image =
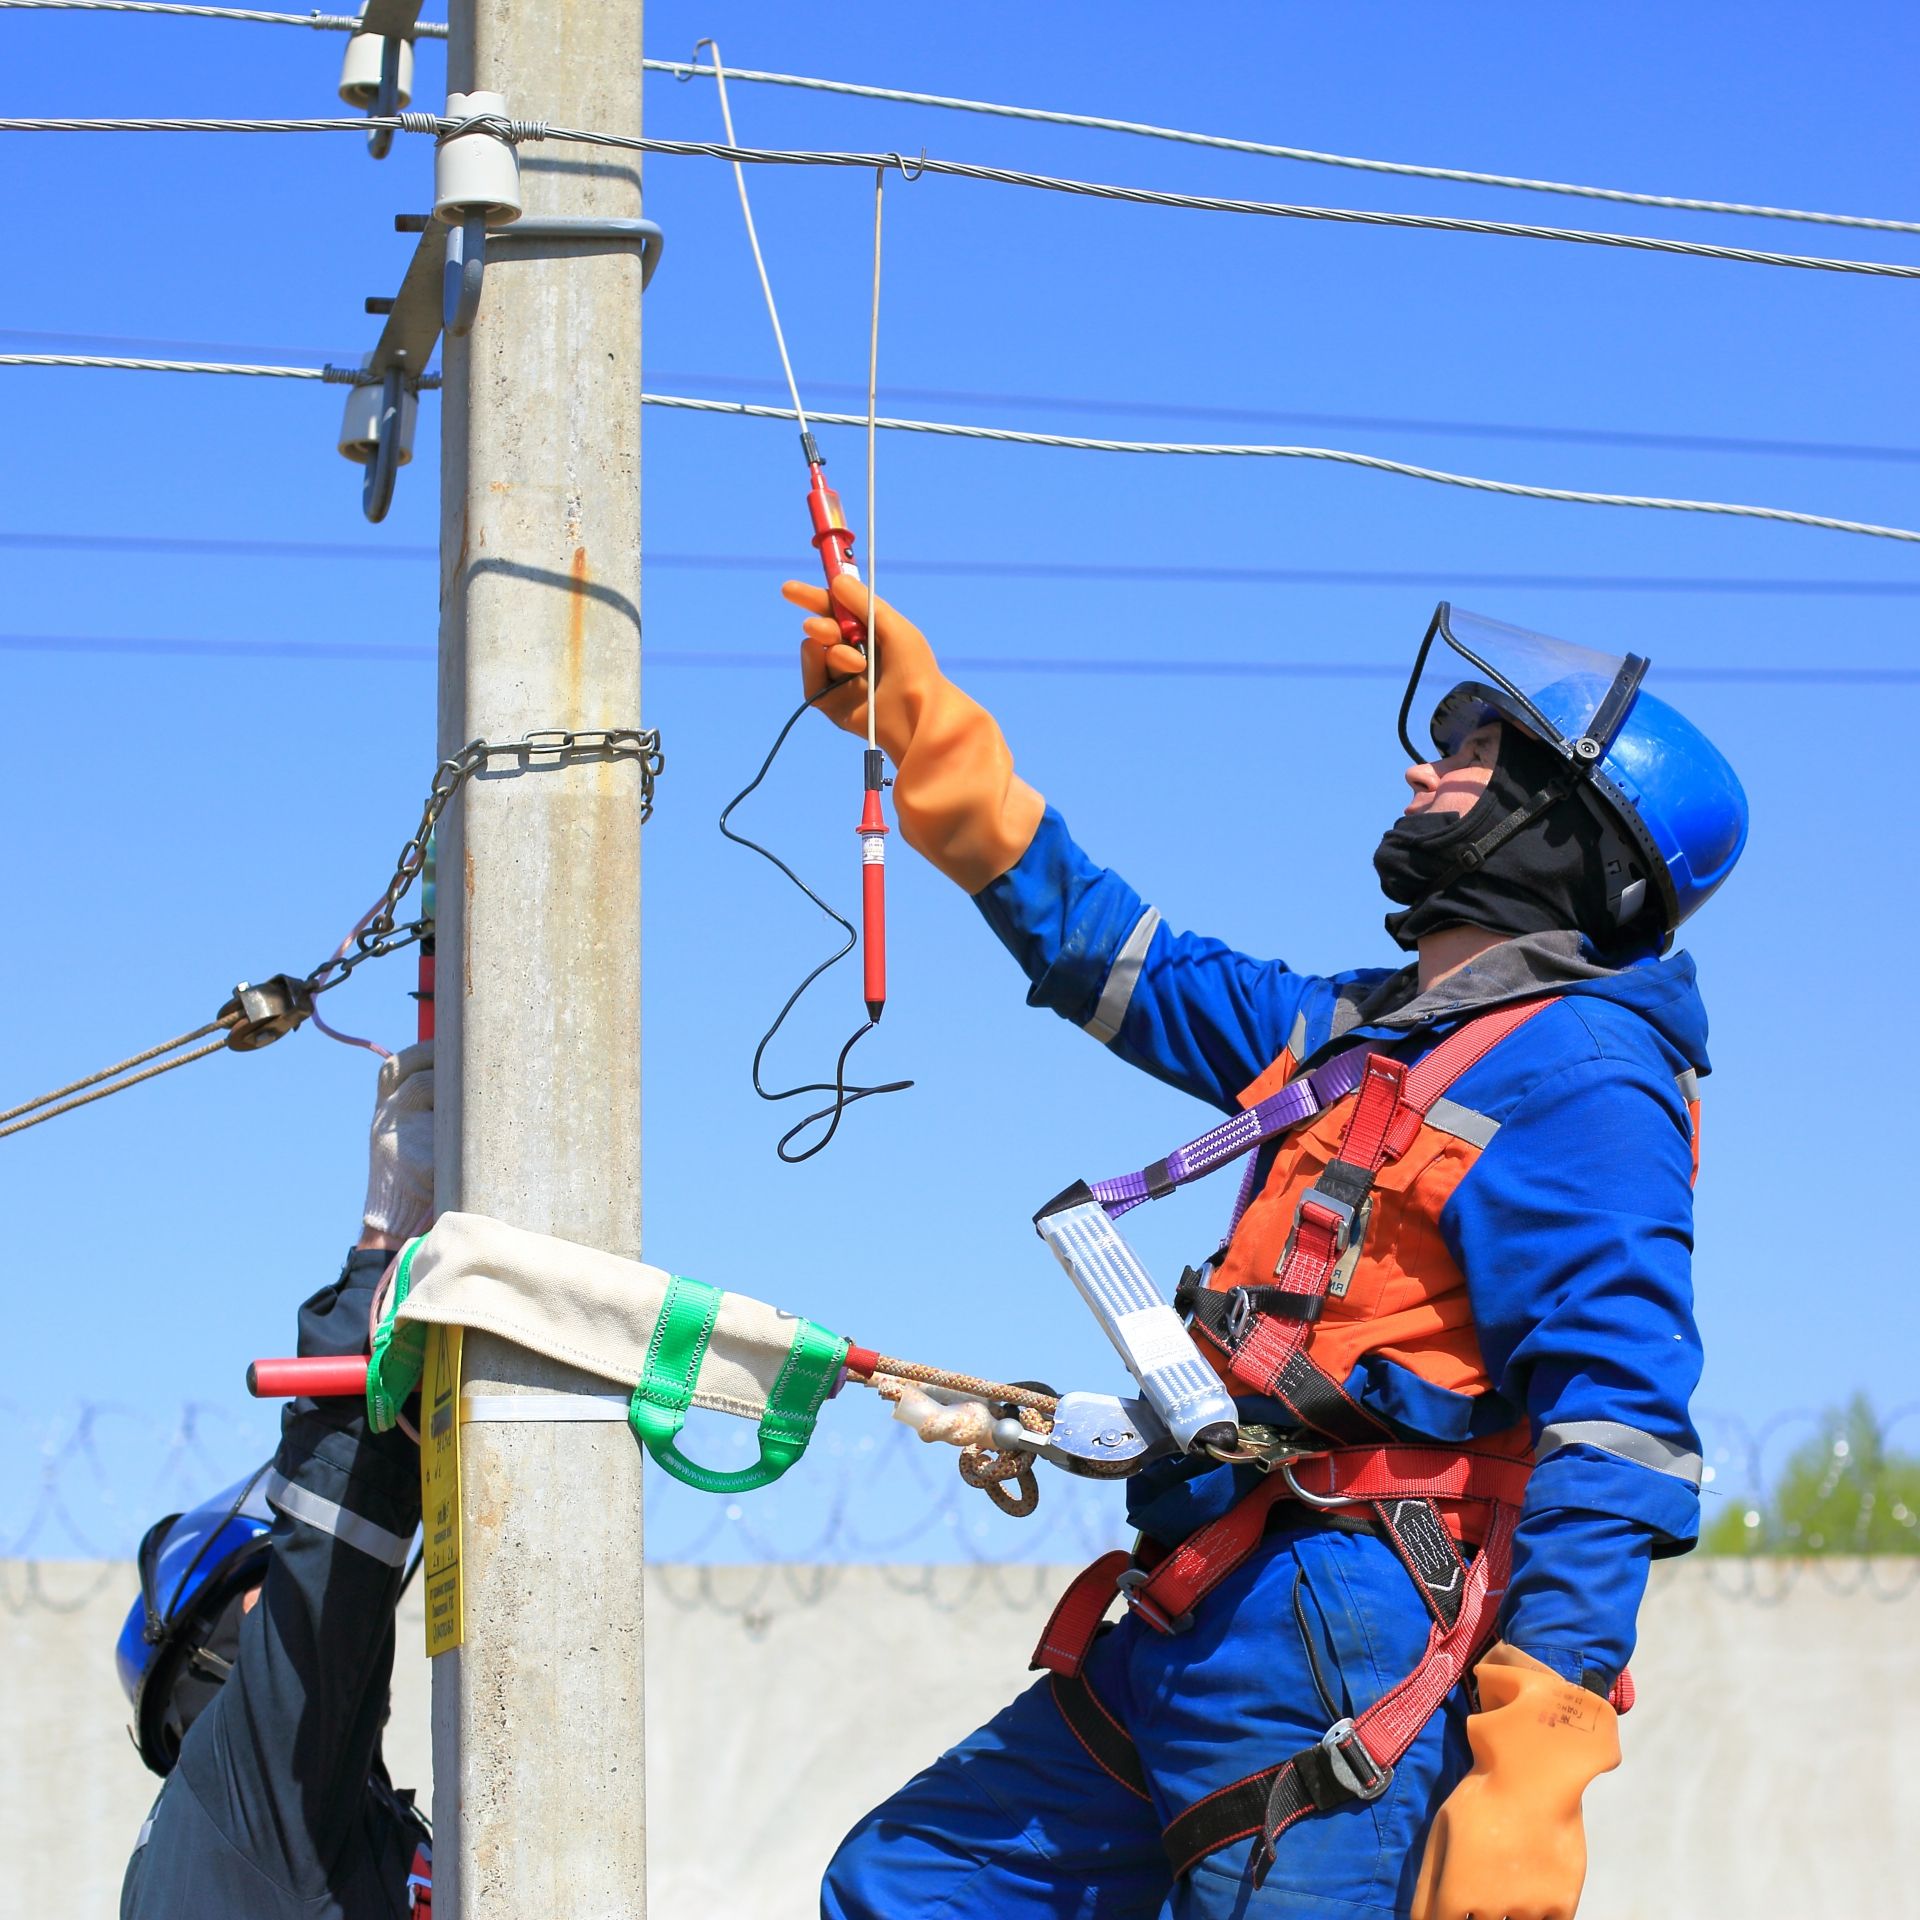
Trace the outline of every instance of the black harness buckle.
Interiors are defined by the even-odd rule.
[[[1394,1777],[1394,1769],[1375,1760],[1357,1731],[1355,1721],[1350,1717],[1335,1722],[1314,1746],[1295,1756],[1294,1765],[1316,1809],[1326,1810],[1355,1801],[1372,1802],[1386,1793]]]

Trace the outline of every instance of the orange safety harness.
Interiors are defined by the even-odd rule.
[[[1314,1509],[1365,1509],[1406,1567],[1432,1620],[1427,1647],[1415,1670],[1360,1715],[1339,1721],[1313,1746],[1236,1781],[1180,1811],[1162,1839],[1176,1878],[1212,1852],[1256,1836],[1254,1884],[1262,1883],[1280,1834],[1307,1814],[1383,1795],[1399,1759],[1491,1641],[1510,1570],[1512,1540],[1532,1463],[1509,1453],[1399,1442],[1308,1351],[1336,1272],[1362,1239],[1375,1178],[1414,1144],[1434,1103],[1492,1048],[1554,1002],[1550,997],[1499,1009],[1470,1021],[1412,1067],[1377,1052],[1368,1056],[1337,1155],[1301,1199],[1272,1285],[1182,1288],[1190,1331],[1233,1389],[1279,1401],[1296,1426],[1241,1455],[1268,1476],[1224,1516],[1169,1550],[1149,1542],[1104,1556],[1074,1580],[1051,1616],[1031,1664],[1050,1673],[1052,1694],[1068,1724],[1097,1764],[1123,1787],[1148,1799],[1146,1773],[1130,1736],[1091,1689],[1082,1669],[1095,1636],[1116,1596],[1153,1632],[1183,1633],[1208,1595],[1254,1553],[1279,1502],[1292,1499]],[[1631,1683],[1623,1673],[1613,1695],[1617,1707],[1631,1704]],[[1455,1534],[1483,1543],[1470,1561]]]

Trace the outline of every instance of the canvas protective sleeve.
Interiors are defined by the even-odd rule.
[[[187,1884],[207,1899],[200,1911],[386,1913],[392,1862],[375,1856],[393,1851],[402,1885],[408,1851],[371,1816],[368,1779],[377,1757],[394,1658],[394,1614],[419,1513],[417,1449],[402,1434],[371,1435],[361,1403],[297,1401],[288,1408],[266,1488],[275,1519],[269,1568],[259,1603],[245,1616],[233,1674],[188,1734],[136,1865],[150,1901],[127,1911],[171,1914],[164,1889]],[[304,1355],[363,1351],[371,1294],[391,1255],[354,1251],[337,1281],[310,1299],[301,1311],[299,1350]],[[222,1909],[217,1894],[241,1900],[246,1904]]]
[[[1533,1090],[1505,1120],[1442,1215],[1442,1228],[1468,1282],[1482,1352],[1494,1387],[1530,1417],[1538,1461],[1527,1491],[1502,1623],[1504,1638],[1569,1679],[1609,1682],[1629,1659],[1651,1556],[1684,1550],[1697,1537],[1700,1446],[1687,1409],[1703,1363],[1691,1298],[1691,1150],[1686,1111],[1675,1089],[1644,1062],[1594,1056],[1567,1067]]]
[[[1058,811],[1049,806],[1027,851],[1013,868],[974,896],[985,920],[1027,974],[1029,1005],[1048,1008],[1094,1035],[1127,1062],[1218,1108],[1233,1111],[1238,1093],[1275,1061],[1304,1013],[1315,1043],[1326,1035],[1334,996],[1331,982],[1237,952],[1219,940],[1173,931],[1123,878],[1095,864],[1074,841]]]

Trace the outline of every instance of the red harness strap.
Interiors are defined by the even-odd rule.
[[[1450,1626],[1435,1620],[1425,1652],[1411,1673],[1358,1717],[1336,1723],[1319,1742],[1283,1762],[1234,1783],[1185,1809],[1163,1832],[1163,1844],[1176,1879],[1204,1857],[1249,1836],[1259,1836],[1253,1867],[1254,1886],[1262,1886],[1280,1834],[1311,1812],[1380,1797],[1392,1782],[1394,1767],[1455,1686],[1467,1675],[1490,1637],[1511,1566],[1511,1544],[1518,1510],[1502,1502],[1495,1506],[1486,1544],[1463,1579],[1460,1606]]]
[[[1149,1569],[1118,1549],[1098,1559],[1071,1583],[1048,1621],[1030,1664],[1068,1678],[1078,1676],[1100,1625],[1118,1594],[1157,1631],[1178,1632],[1199,1604],[1250,1557],[1264,1536],[1270,1511],[1279,1501],[1298,1497],[1374,1506],[1404,1562],[1416,1554],[1424,1568],[1435,1558],[1412,1530],[1430,1539],[1435,1528],[1451,1553],[1451,1540],[1435,1513],[1433,1529],[1403,1509],[1430,1508],[1434,1500],[1478,1502],[1518,1510],[1531,1467],[1526,1459],[1437,1447],[1385,1445],[1371,1448],[1341,1449],[1298,1462],[1285,1473],[1274,1472],[1224,1515],[1157,1559]],[[1436,1621],[1450,1623],[1457,1611],[1442,1599],[1436,1604],[1425,1579],[1420,1581]]]
[[[1362,1232],[1374,1178],[1414,1143],[1434,1102],[1497,1044],[1553,1002],[1545,999],[1498,1010],[1469,1022],[1411,1069],[1381,1054],[1369,1057],[1338,1153],[1300,1203],[1274,1285],[1198,1295],[1191,1330],[1226,1354],[1230,1383],[1282,1402],[1301,1427],[1335,1442],[1327,1452],[1285,1463],[1224,1516],[1147,1565],[1110,1553],[1074,1581],[1054,1611],[1032,1663],[1051,1672],[1053,1694],[1069,1725],[1098,1765],[1136,1794],[1146,1791],[1145,1773],[1130,1737],[1085,1682],[1084,1660],[1116,1591],[1157,1632],[1182,1632],[1205,1597],[1255,1552],[1276,1502],[1295,1497],[1310,1505],[1366,1505],[1409,1572],[1433,1620],[1426,1649],[1414,1671],[1358,1717],[1337,1723],[1315,1746],[1217,1791],[1181,1812],[1162,1835],[1176,1878],[1213,1851],[1258,1834],[1253,1880],[1262,1884],[1279,1835],[1311,1811],[1380,1797],[1401,1757],[1490,1641],[1510,1569],[1512,1540],[1531,1463],[1503,1455],[1386,1442],[1384,1427],[1306,1352],[1336,1269]],[[1484,1545],[1470,1567],[1445,1528],[1436,1501],[1482,1503],[1490,1510]]]
[[[1254,1867],[1255,1885],[1262,1883],[1279,1835],[1310,1812],[1380,1796],[1392,1780],[1394,1767],[1490,1640],[1510,1569],[1511,1543],[1530,1463],[1510,1457],[1416,1447],[1385,1446],[1332,1452],[1273,1474],[1225,1515],[1144,1569],[1117,1552],[1103,1557],[1072,1583],[1048,1623],[1031,1664],[1050,1670],[1052,1694],[1067,1723],[1096,1764],[1135,1795],[1148,1795],[1146,1772],[1131,1738],[1085,1680],[1083,1665],[1104,1615],[1119,1591],[1148,1626],[1165,1633],[1184,1632],[1205,1597],[1251,1556],[1264,1534],[1269,1512],[1281,1499],[1299,1497],[1370,1505],[1433,1616],[1427,1647],[1412,1673],[1359,1716],[1338,1722],[1316,1745],[1220,1789],[1183,1810],[1164,1830],[1163,1843],[1176,1879],[1206,1856],[1253,1835],[1261,1836]],[[1478,1501],[1491,1507],[1485,1545],[1469,1568],[1432,1504],[1435,1499]],[[1308,1472],[1321,1484],[1307,1489],[1297,1480]]]

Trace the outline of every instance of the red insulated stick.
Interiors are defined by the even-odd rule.
[[[858,831],[862,848],[862,935],[865,1001],[870,1021],[879,1022],[887,999],[885,885],[885,838],[889,830],[882,815],[883,753],[870,749],[865,754],[865,786],[863,808]]]
[[[826,481],[823,462],[809,434],[804,437],[809,469],[808,509],[815,530],[811,541],[820,555],[830,595],[834,581],[844,574],[858,580],[859,572],[852,555],[856,536],[846,523],[839,495]],[[830,610],[846,643],[864,650],[866,635],[862,622],[830,600]]]
[[[369,1360],[363,1355],[342,1356],[267,1358],[256,1359],[248,1368],[246,1378],[248,1393],[257,1398],[307,1397],[320,1398],[365,1396]]]
[[[885,824],[880,798],[884,782],[882,754],[870,748],[866,755],[863,809],[857,830],[862,846],[862,914],[863,992],[870,1021],[878,1022],[886,1004]],[[814,529],[812,544],[820,554],[830,597],[834,581],[842,575],[860,578],[853,556],[855,535],[846,523],[838,493],[825,482],[824,463],[809,432],[802,437],[809,468],[808,506]],[[844,642],[866,652],[868,636],[862,622],[830,599],[830,609]]]

